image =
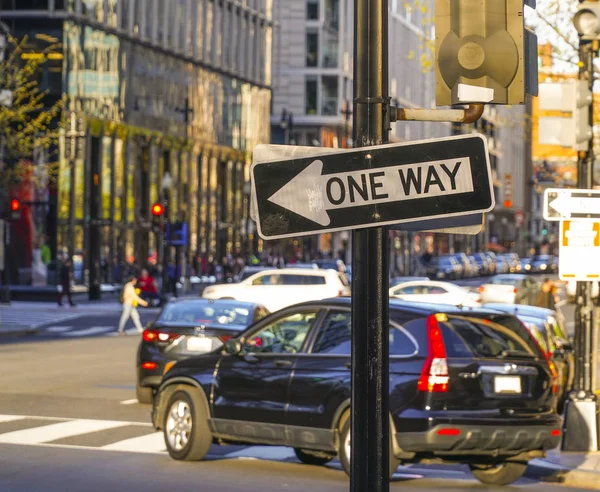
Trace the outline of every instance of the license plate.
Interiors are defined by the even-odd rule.
[[[212,341],[210,338],[202,337],[191,337],[187,339],[187,350],[191,352],[209,352],[212,348]]]
[[[494,379],[494,389],[495,393],[512,394],[517,394],[522,392],[521,383],[521,378],[518,376],[496,376]]]

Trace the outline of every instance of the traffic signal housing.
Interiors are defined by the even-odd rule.
[[[525,104],[525,94],[537,95],[537,38],[534,33],[524,27],[524,4],[535,8],[535,0],[521,0],[436,0],[435,7],[436,101],[439,106],[470,103]]]
[[[574,16],[573,23],[577,31],[581,41],[591,41],[600,39],[600,3],[596,1],[585,1],[579,4],[578,10]]]
[[[593,130],[589,120],[589,114],[590,106],[593,101],[593,94],[589,87],[588,81],[581,80],[576,82],[573,113],[572,116],[572,124],[574,136],[573,143],[573,149],[577,151],[587,151],[593,134]]]
[[[159,203],[154,203],[151,208],[152,218],[152,230],[157,233],[161,231],[163,226],[164,206]]]
[[[17,198],[12,198],[10,199],[9,208],[9,220],[20,220],[22,215],[22,208],[21,201]]]

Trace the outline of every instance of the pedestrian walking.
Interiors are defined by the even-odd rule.
[[[544,278],[542,284],[540,291],[537,296],[536,300],[535,305],[541,307],[548,309],[554,310],[556,302],[559,300],[558,293],[558,289],[555,283],[549,278]]]
[[[77,306],[73,303],[71,291],[71,283],[73,276],[72,269],[72,263],[70,258],[66,258],[61,267],[60,272],[60,277],[61,289],[58,296],[58,305],[63,306],[62,300],[64,295],[66,295],[68,300],[71,307]]]
[[[147,302],[138,296],[136,289],[137,278],[133,277],[125,284],[122,295],[123,311],[120,320],[118,330],[118,334],[124,334],[125,325],[130,317],[139,333],[143,332],[143,329],[137,308],[137,305],[148,306]]]

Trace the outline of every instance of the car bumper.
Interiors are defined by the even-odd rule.
[[[439,424],[424,432],[400,432],[396,434],[398,445],[403,452],[430,453],[437,455],[460,457],[466,455],[477,455],[512,456],[525,452],[552,449],[559,445],[561,438],[560,432],[561,426],[560,418],[556,417],[556,423],[541,425],[518,425],[512,426]]]

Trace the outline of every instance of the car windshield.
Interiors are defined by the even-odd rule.
[[[242,305],[238,303],[226,302],[195,301],[193,302],[178,302],[167,304],[158,318],[158,322],[169,323],[174,323],[188,325],[196,325],[200,324],[211,325],[233,325],[245,327],[252,323],[253,311],[246,305]]]
[[[257,270],[247,270],[247,269],[243,271],[239,279],[240,282],[257,273]]]
[[[488,284],[501,285],[507,285],[516,286],[519,284],[520,280],[521,279],[507,276],[504,276],[500,277],[493,277],[489,280]]]

